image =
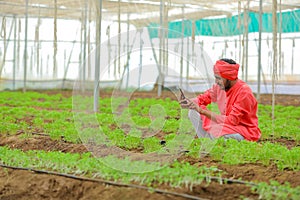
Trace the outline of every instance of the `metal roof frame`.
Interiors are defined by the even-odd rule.
[[[102,20],[122,21],[127,22],[127,16],[129,16],[129,22],[137,26],[143,26],[151,22],[159,22],[160,16],[161,2],[164,2],[164,12],[167,13],[167,20],[171,21],[183,19],[188,19],[195,20],[208,17],[219,16],[230,16],[246,10],[257,12],[259,12],[259,0],[209,0],[191,0],[187,1],[177,0],[102,0]],[[56,18],[61,19],[74,19],[81,20],[84,12],[87,8],[93,20],[97,15],[97,8],[96,10],[97,1],[93,0],[58,0],[54,1],[44,0],[28,0],[28,6],[26,10],[26,0],[0,0],[0,15],[5,16],[12,16],[25,17],[27,9],[28,17]],[[286,0],[281,2],[281,10],[296,9],[300,8],[300,0]],[[263,12],[272,12],[272,0],[263,0]],[[56,10],[56,17],[55,14],[55,8]]]

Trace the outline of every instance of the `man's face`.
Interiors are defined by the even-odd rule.
[[[230,81],[227,79],[223,78],[220,76],[216,74],[214,75],[215,77],[215,82],[222,90],[226,90],[230,89]]]

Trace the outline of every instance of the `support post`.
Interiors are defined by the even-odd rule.
[[[53,45],[54,47],[53,52],[54,50],[53,55],[53,78],[57,78],[57,0],[53,1],[55,2],[54,9],[54,41]]]
[[[272,18],[273,36],[273,61],[272,80],[272,124],[274,128],[275,112],[275,86],[277,75],[277,52],[278,54],[277,47],[277,0],[273,0],[272,9]]]
[[[83,56],[82,69],[83,75],[82,73],[83,87],[83,91],[85,90],[86,74],[86,68],[87,64],[86,57],[87,41],[86,38],[87,40],[87,14],[88,4],[87,0],[85,0],[85,4],[84,19],[84,25],[83,29],[84,27],[83,49]]]
[[[28,30],[28,1],[30,0],[26,0],[26,7],[25,24],[25,44],[23,57],[24,63],[24,70],[23,87],[23,92],[26,92],[27,70],[27,46]]]
[[[258,64],[257,81],[257,95],[256,97],[258,101],[260,100],[260,96],[261,80],[261,50],[262,34],[262,13],[263,15],[262,10],[262,0],[260,0],[259,9],[259,37],[258,54]]]
[[[94,90],[94,112],[98,112],[99,102],[99,86],[100,82],[99,78],[100,74],[100,58],[101,50],[100,46],[101,42],[101,29],[102,11],[102,0],[99,0],[99,4],[97,9],[96,22],[96,47],[95,66],[95,71]]]
[[[140,57],[139,70],[138,85],[138,89],[140,89],[140,85],[142,72],[142,56],[143,58],[142,51],[143,46],[142,33],[142,28],[140,31]]]
[[[183,20],[182,18],[181,31],[181,50],[180,65],[180,86],[182,89],[183,75],[183,56],[184,40],[184,28],[185,30],[184,23],[184,8],[182,8],[182,16]]]
[[[157,82],[158,90],[158,97],[160,97],[162,92],[162,86],[164,77],[163,76],[163,71],[162,67],[163,63],[163,51],[164,31],[164,19],[163,21],[164,15],[164,4],[165,6],[164,0],[160,0],[160,30],[159,47],[159,73]]]
[[[17,20],[15,15],[14,17],[14,46],[13,61],[13,90],[17,89],[16,88],[15,86],[16,72],[16,68],[17,51],[16,53],[17,49],[16,47],[17,37]]]

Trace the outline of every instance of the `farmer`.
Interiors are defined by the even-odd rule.
[[[258,126],[257,107],[257,102],[249,86],[244,82],[238,78],[239,65],[232,59],[223,58],[217,61],[216,62],[213,68],[215,79],[215,84],[209,89],[195,98],[191,99],[183,98],[180,101],[181,108],[189,108],[189,117],[194,127],[199,138],[204,137],[213,139],[221,137],[235,139],[239,141],[243,140],[256,141],[260,138],[261,132]],[[218,106],[219,114],[213,112],[207,109],[206,106],[214,101]]]

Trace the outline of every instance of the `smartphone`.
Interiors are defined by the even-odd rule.
[[[181,89],[180,87],[179,89],[181,93],[181,98],[184,99],[186,98],[182,90]]]
[[[186,98],[182,90],[181,89],[180,87],[179,89],[181,93],[181,97],[182,101],[184,99],[186,99]],[[186,100],[181,103],[186,104],[189,102]]]

